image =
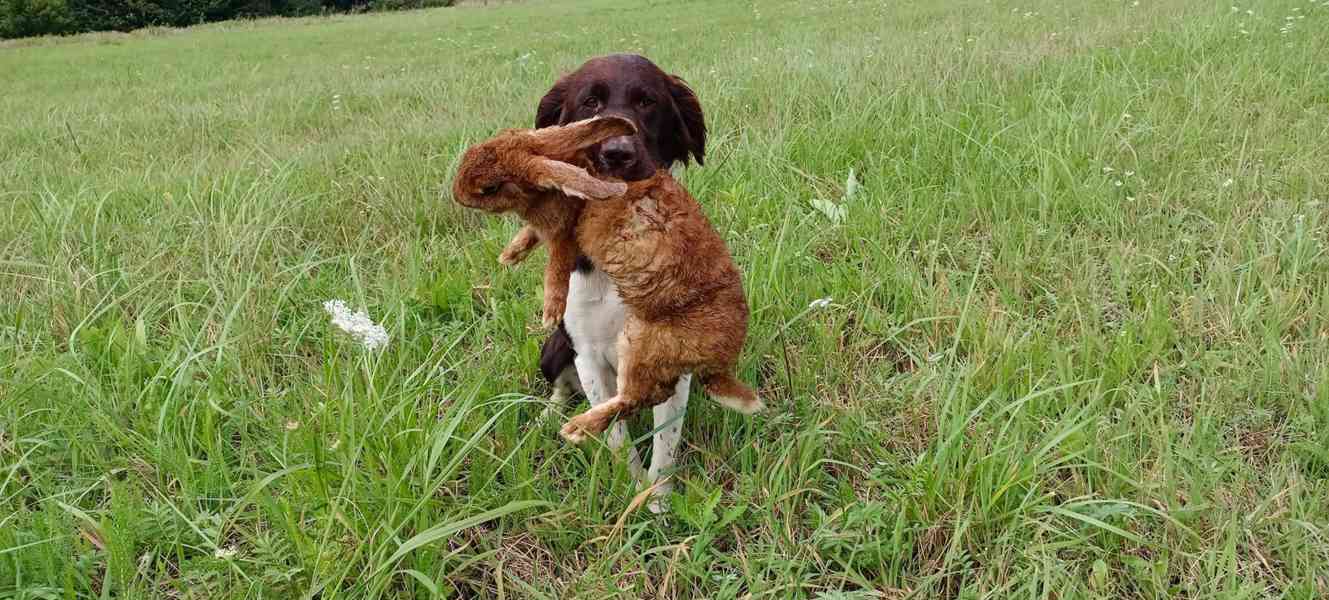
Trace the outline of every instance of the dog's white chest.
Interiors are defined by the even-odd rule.
[[[608,365],[617,367],[617,339],[623,328],[626,316],[625,308],[612,282],[602,270],[595,269],[585,275],[579,271],[572,273],[569,283],[568,305],[564,317],[564,324],[578,354],[592,356]]]

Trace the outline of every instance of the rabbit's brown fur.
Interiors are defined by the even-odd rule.
[[[619,341],[618,396],[570,420],[560,432],[571,441],[580,441],[584,433],[599,434],[619,415],[630,414],[668,399],[679,376],[692,371],[713,399],[728,407],[749,414],[763,408],[754,391],[735,378],[735,368],[746,336],[748,311],[739,272],[721,238],[708,221],[695,199],[664,169],[647,180],[629,183],[626,194],[607,200],[586,202],[575,236],[582,252],[612,279],[629,313]]]
[[[694,372],[712,398],[728,407],[748,414],[764,408],[754,391],[736,379],[734,370],[746,336],[748,313],[739,271],[721,239],[695,200],[665,169],[647,179],[624,184],[599,181],[573,165],[554,166],[548,156],[575,156],[575,148],[558,145],[568,140],[598,139],[631,123],[617,118],[595,118],[554,129],[562,141],[542,144],[516,143],[511,130],[467,152],[453,189],[459,202],[470,207],[475,199],[462,195],[472,188],[489,192],[486,206],[508,206],[536,229],[555,255],[554,242],[565,245],[568,239],[545,234],[542,223],[562,228],[573,222],[572,256],[578,248],[612,279],[629,312],[619,342],[618,395],[569,421],[560,431],[573,443],[603,431],[614,419],[666,400],[680,375]],[[507,250],[534,247],[519,237]],[[542,140],[546,129],[522,132]],[[607,185],[624,186],[619,194],[607,194]],[[498,145],[492,152],[476,150]],[[548,190],[566,192],[568,199]],[[560,206],[566,215],[555,216]]]
[[[577,257],[574,229],[585,197],[606,198],[622,194],[626,188],[624,183],[598,180],[568,162],[584,158],[580,156],[582,149],[606,139],[635,132],[634,126],[629,121],[614,119],[597,128],[551,127],[540,130],[505,130],[492,139],[467,149],[453,185],[453,197],[461,205],[496,213],[514,213],[526,224],[500,257],[500,263],[509,264],[519,262],[542,241],[547,244],[550,259],[545,269],[542,320],[546,327],[556,324],[566,309],[569,279]]]

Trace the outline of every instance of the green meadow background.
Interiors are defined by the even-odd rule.
[[[1329,588],[1329,1],[872,2],[856,0],[730,2],[551,0],[353,16],[243,22],[0,43],[0,598],[801,598],[829,600],[889,598],[1325,598]],[[445,193],[460,150],[501,128],[530,125],[538,99],[556,78],[592,55],[638,51],[692,83],[711,130],[706,165],[683,175],[743,268],[753,321],[740,376],[759,387],[771,410],[747,419],[693,395],[669,516],[640,509],[623,460],[597,443],[572,448],[534,419],[549,391],[537,372],[540,256],[513,270],[494,261],[517,223],[458,208]],[[332,329],[321,303],[336,297],[368,312],[392,337],[374,354]]]

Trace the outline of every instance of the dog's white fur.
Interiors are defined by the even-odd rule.
[[[626,317],[625,308],[612,282],[604,272],[594,269],[588,273],[574,272],[570,278],[567,308],[564,315],[564,324],[576,352],[575,367],[569,367],[556,378],[549,410],[557,410],[566,406],[568,398],[577,390],[583,393],[593,407],[617,395],[618,340]],[[635,447],[628,447],[628,466],[631,473],[646,486],[658,483],[648,507],[657,514],[667,510],[667,499],[673,487],[671,476],[677,457],[692,375],[688,374],[680,378],[671,397],[653,408],[654,434],[650,466],[644,473],[641,461]],[[605,443],[616,452],[629,439],[626,422],[618,420],[609,428]]]

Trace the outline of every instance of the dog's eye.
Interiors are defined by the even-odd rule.
[[[490,196],[495,194],[500,190],[500,185],[496,184],[481,188],[480,192],[479,192],[481,196]]]
[[[649,108],[655,105],[656,101],[650,97],[643,97],[638,101],[638,105],[642,108]]]
[[[583,105],[585,107],[593,110],[598,108],[600,106],[600,102],[598,98],[594,96],[591,96],[584,100]]]

